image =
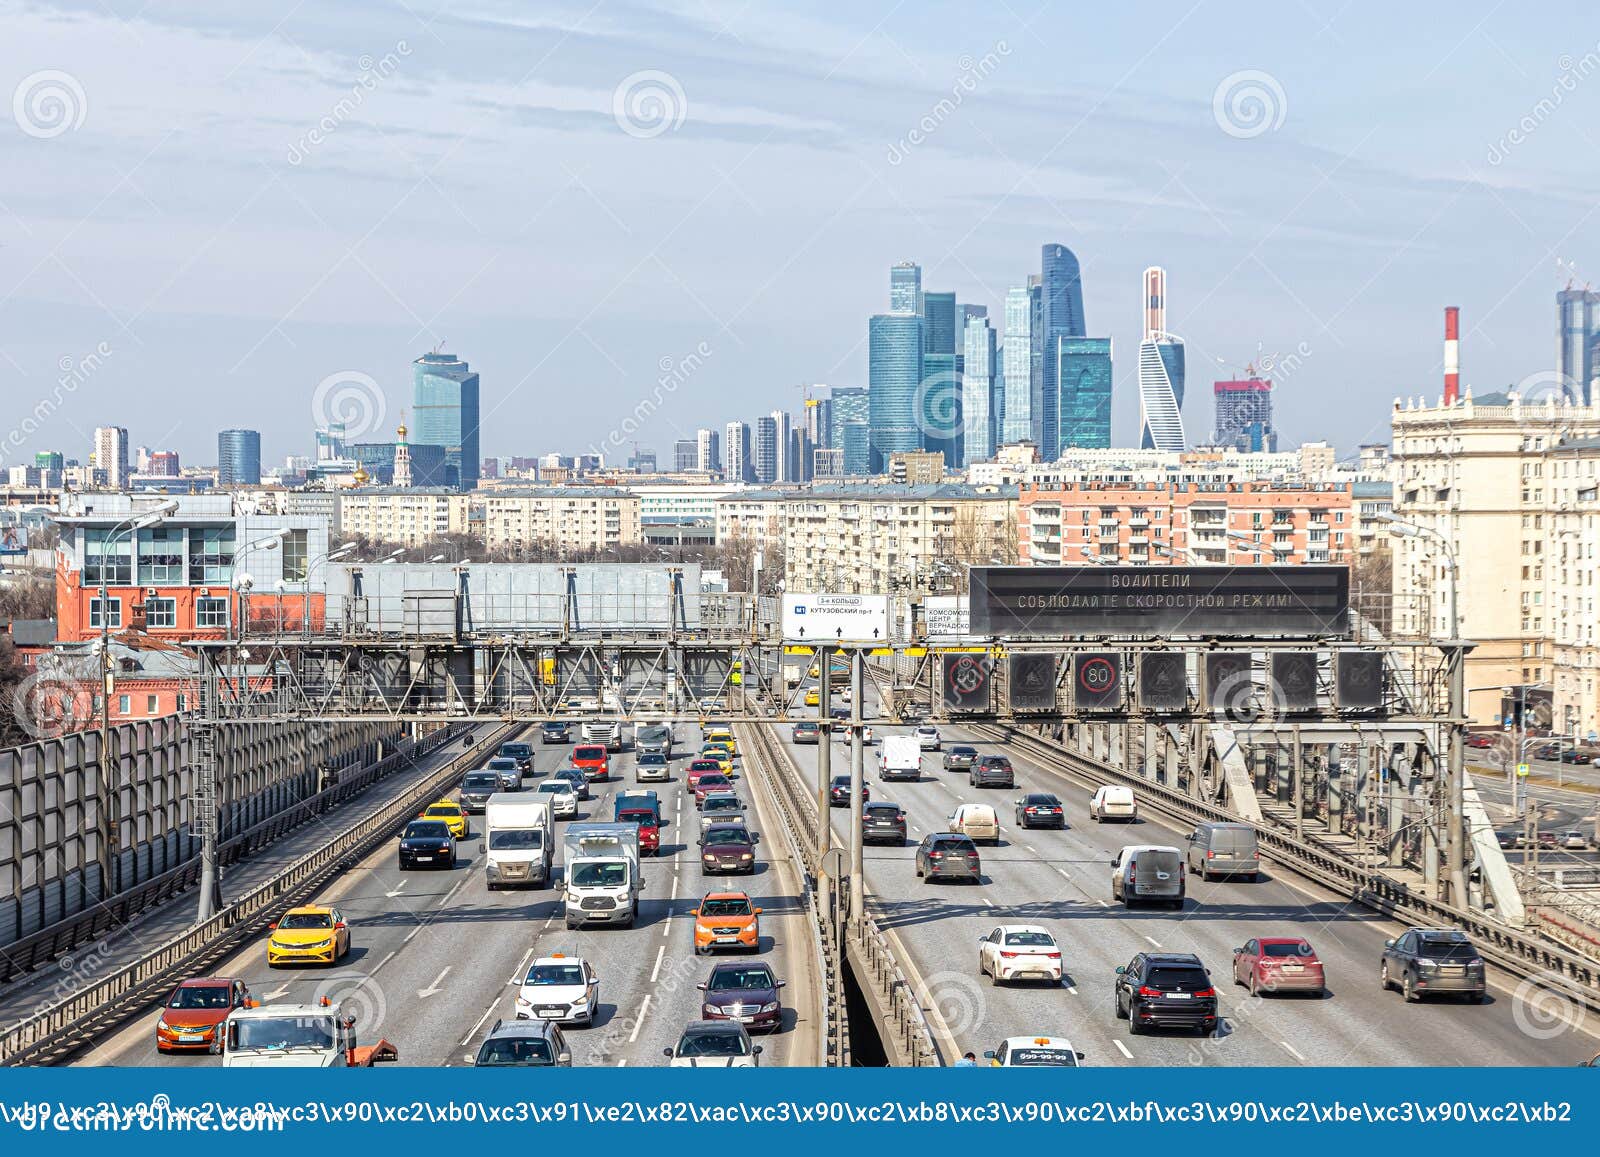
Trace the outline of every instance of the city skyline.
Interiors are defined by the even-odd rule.
[[[1581,85],[1530,133],[1516,128],[1585,56],[1559,18],[1531,27],[1487,6],[1444,43],[1413,13],[1390,13],[1380,44],[1301,60],[1289,46],[1354,40],[1352,16],[1273,11],[1258,24],[1248,54],[1205,13],[1184,14],[1152,36],[1136,12],[995,14],[970,44],[853,13],[831,28],[768,8],[730,14],[726,32],[670,10],[653,18],[648,46],[616,29],[594,36],[576,8],[535,27],[487,15],[439,26],[396,12],[356,32],[283,4],[203,22],[179,4],[153,3],[130,23],[94,7],[44,6],[16,14],[11,83],[56,60],[82,83],[83,122],[49,139],[9,132],[0,145],[31,183],[7,208],[31,228],[8,228],[3,331],[7,429],[103,341],[111,352],[73,391],[84,412],[128,424],[120,399],[147,392],[165,418],[147,437],[202,462],[223,424],[260,429],[266,462],[305,452],[300,401],[326,376],[354,370],[379,381],[392,416],[408,402],[405,362],[442,339],[468,356],[498,392],[485,409],[489,454],[518,452],[530,427],[556,445],[584,446],[619,423],[652,390],[660,364],[708,342],[716,351],[639,434],[660,449],[727,414],[768,412],[794,380],[866,384],[866,344],[857,319],[883,307],[882,269],[912,258],[924,280],[998,313],[1030,250],[1057,238],[1082,261],[1092,333],[1135,351],[1139,320],[1113,288],[1158,261],[1187,289],[1173,326],[1188,339],[1191,375],[1231,377],[1259,351],[1298,364],[1280,383],[1277,420],[1288,441],[1325,436],[1347,447],[1369,438],[1394,397],[1436,391],[1438,308],[1463,306],[1463,381],[1481,394],[1555,368],[1548,295],[1566,281],[1557,258],[1576,264],[1578,285],[1595,278],[1597,234],[1572,132],[1595,119],[1600,92]],[[612,96],[626,78],[648,67],[669,74],[683,94],[681,123],[619,126]],[[1265,122],[1232,122],[1221,82],[1272,59]],[[17,454],[87,445],[94,421],[57,416]],[[198,91],[140,81],[146,54],[196,59]],[[975,89],[919,144],[900,143],[962,80],[961,54],[973,61]],[[1113,438],[1131,442],[1137,427],[1133,357],[1118,364]],[[236,402],[226,420],[199,426],[193,402],[201,378]],[[1085,35],[1106,47],[1062,82],[1059,52]],[[1480,78],[1466,93],[1406,80],[1444,67]],[[529,175],[520,162],[558,145],[571,163]],[[246,110],[224,138],[203,119],[215,107]],[[817,171],[817,146],[843,150],[850,163]],[[486,90],[494,132],[470,135]],[[1317,400],[1335,388],[1354,402],[1329,415]],[[1432,44],[1402,67],[1390,44]],[[549,60],[538,85],[521,88],[529,60]],[[173,231],[166,246],[145,246],[156,222]],[[718,285],[735,263],[761,273]],[[216,184],[197,197],[199,165]],[[754,83],[777,66],[785,85]]]

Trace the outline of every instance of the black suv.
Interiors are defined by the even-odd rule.
[[[969,771],[969,785],[975,788],[990,787],[1015,788],[1015,774],[1009,759],[1001,755],[984,755],[978,757],[971,765]]]
[[[415,819],[409,822],[403,832],[398,847],[398,867],[402,870],[424,864],[452,869],[455,864],[455,842],[446,823],[440,820]]]
[[[864,843],[870,843],[887,841],[903,846],[907,838],[907,821],[905,813],[896,804],[889,802],[864,804],[862,824],[862,838]]]
[[[915,857],[916,875],[927,880],[942,879],[964,879],[982,884],[979,853],[972,839],[961,833],[929,833],[918,846]]]
[[[1414,929],[1395,939],[1386,941],[1380,971],[1380,982],[1384,990],[1399,987],[1407,1001],[1414,1002],[1433,994],[1454,994],[1473,1002],[1486,999],[1485,963],[1465,932],[1452,929]]]
[[[1137,1035],[1152,1027],[1174,1027],[1196,1029],[1202,1036],[1211,1033],[1218,1025],[1218,999],[1209,974],[1196,955],[1175,953],[1138,953],[1127,966],[1116,969],[1115,1006],[1117,1018],[1130,1020],[1130,1033]]]
[[[565,744],[570,742],[570,723],[563,721],[548,721],[541,724],[540,737],[542,744]]]

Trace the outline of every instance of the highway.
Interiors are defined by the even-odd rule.
[[[921,782],[882,784],[876,778],[877,748],[867,748],[867,780],[872,800],[892,800],[908,813],[910,838],[906,847],[868,846],[864,852],[869,898],[913,982],[928,995],[922,1004],[956,1050],[982,1053],[1012,1035],[1065,1035],[1092,1065],[1571,1065],[1595,1055],[1595,1024],[1584,1025],[1581,1007],[1538,989],[1533,1005],[1514,995],[1518,981],[1491,973],[1491,1000],[1488,1004],[1405,1003],[1399,993],[1379,990],[1378,973],[1384,939],[1398,934],[1401,926],[1268,864],[1260,883],[1190,881],[1184,911],[1126,910],[1110,902],[1110,861],[1124,844],[1180,845],[1187,832],[1148,817],[1133,826],[1095,823],[1086,814],[1090,793],[1035,762],[957,727],[943,727],[943,739],[1009,755],[1017,771],[1017,790],[971,789],[965,771],[944,771],[939,753],[925,752]],[[1196,953],[1211,971],[1220,999],[1224,1025],[1208,1039],[1178,1032],[1133,1036],[1113,1012],[1114,969],[1142,950]],[[1311,942],[1327,968],[1330,996],[1320,1001],[1297,996],[1253,999],[1231,983],[1232,948],[1260,935],[1302,935]],[[927,883],[914,875],[914,846],[926,833],[947,829],[946,819],[959,802],[992,803],[1001,819],[1001,847],[981,846],[983,884]],[[1001,923],[1036,923],[1049,929],[1061,945],[1067,978],[1060,989],[1031,984],[997,987],[976,972],[977,939]],[[1014,799],[1026,791],[1051,791],[1064,802],[1067,830],[1017,830]],[[790,728],[773,726],[814,792],[816,747],[790,744]],[[832,771],[848,771],[848,748],[835,732]],[[832,808],[832,829],[843,844],[850,812]],[[874,738],[911,730],[879,725]]]
[[[769,805],[754,799],[761,830],[772,833],[761,845],[756,876],[700,879],[693,797],[681,784],[686,753],[699,747],[698,728],[680,725],[672,783],[647,785],[661,794],[666,820],[661,857],[645,859],[642,920],[632,929],[565,929],[557,889],[487,891],[479,851],[482,817],[476,815],[455,870],[399,870],[392,842],[346,873],[315,902],[339,906],[352,928],[352,950],[333,968],[268,969],[263,942],[252,943],[213,973],[243,978],[254,996],[266,1003],[299,1003],[328,996],[356,1014],[361,1044],[383,1037],[396,1045],[405,1066],[469,1065],[494,1020],[513,1017],[516,985],[534,956],[562,952],[588,959],[599,973],[601,1012],[593,1028],[566,1028],[574,1065],[652,1065],[665,1063],[661,1050],[675,1044],[686,1021],[699,1017],[701,983],[714,960],[693,955],[691,911],[704,890],[747,890],[762,908],[762,956],[788,984],[783,993],[786,1013],[783,1031],[756,1040],[764,1047],[762,1064],[814,1064],[819,1027],[811,1003],[816,965],[801,883]],[[154,1044],[154,1008],[76,1060],[85,1065],[216,1065],[220,1057],[158,1054]],[[591,787],[594,799],[579,805],[581,820],[609,820],[615,791],[634,787],[632,750],[611,757],[611,780]],[[535,728],[522,737],[535,745],[535,767],[525,790],[570,760],[571,745],[539,745]],[[563,820],[556,830],[558,860]]]

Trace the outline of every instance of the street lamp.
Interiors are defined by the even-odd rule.
[[[312,576],[317,568],[332,562],[340,561],[357,548],[358,544],[351,540],[317,558],[308,566],[304,583],[302,618],[302,637],[310,638],[309,601]]]
[[[1458,571],[1456,554],[1448,539],[1436,530],[1403,520],[1390,512],[1381,512],[1374,515],[1375,520],[1387,524],[1391,534],[1402,537],[1427,539],[1438,546],[1445,559],[1448,581],[1448,625],[1452,639],[1461,639],[1461,628],[1458,613]]]
[[[386,557],[380,560],[380,565],[387,564],[391,564],[400,560],[406,554],[406,548],[401,548],[396,550]]]
[[[107,570],[114,560],[112,548],[123,534],[136,535],[138,531],[156,525],[180,507],[176,501],[168,500],[147,511],[116,524],[102,545],[99,568],[100,652],[101,683],[100,690],[100,765],[102,869],[101,889],[103,898],[109,899],[112,893],[112,874],[118,831],[114,812],[116,800],[111,781],[109,711],[114,678],[114,667],[109,644],[109,595]],[[137,583],[137,538],[130,543],[130,583]]]
[[[235,577],[239,562],[251,551],[257,549],[273,549],[293,532],[288,528],[280,528],[270,534],[250,542],[234,554],[229,565],[229,591],[245,596],[253,585],[253,579],[248,573]],[[241,639],[247,632],[248,625],[245,621],[244,605],[242,597],[239,601],[238,624],[238,634]],[[232,641],[234,634],[234,617],[230,608],[228,631],[228,641]]]

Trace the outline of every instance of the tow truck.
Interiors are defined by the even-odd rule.
[[[398,1062],[398,1048],[383,1038],[371,1045],[357,1045],[355,1017],[337,1010],[327,996],[313,1004],[279,1004],[264,1006],[252,998],[229,1015],[225,1023],[222,1067],[286,1068],[291,1067],[372,1067],[379,1062]]]

